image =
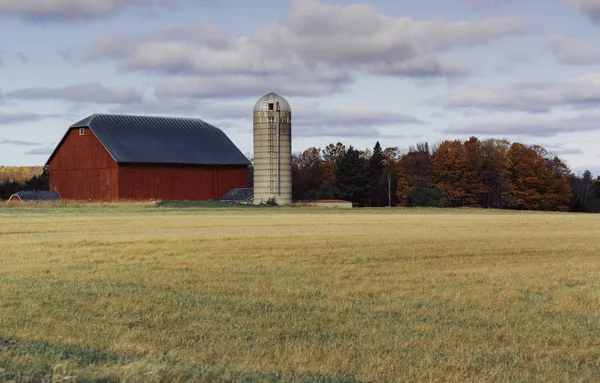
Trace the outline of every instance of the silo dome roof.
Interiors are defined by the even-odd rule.
[[[258,100],[254,108],[254,112],[265,112],[269,111],[269,104],[273,104],[273,110],[276,110],[276,103],[278,102],[280,106],[280,111],[285,112],[291,112],[291,108],[287,100],[283,97],[275,93],[269,93]]]

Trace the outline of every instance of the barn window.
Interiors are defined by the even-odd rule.
[[[269,103],[268,106],[268,110],[270,111],[274,110],[274,105],[273,103]]]
[[[79,135],[83,135],[82,136],[85,134],[85,130],[84,128],[80,128],[79,131]]]

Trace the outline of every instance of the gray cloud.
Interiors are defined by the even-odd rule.
[[[596,24],[600,24],[600,2],[597,0],[565,0],[566,3],[576,8],[581,12],[585,14]]]
[[[27,63],[31,61],[30,57],[26,55],[22,52],[19,52],[15,54],[15,58],[20,62],[23,64]]]
[[[514,0],[462,0],[467,6],[470,10],[477,11],[489,11],[495,9],[500,6],[516,1]]]
[[[576,39],[558,36],[550,38],[548,42],[548,48],[560,63],[571,65],[591,65],[600,63],[600,50],[597,49],[591,46],[585,41]]]
[[[0,93],[0,99],[21,100],[61,100],[76,103],[89,103],[110,104],[117,103],[126,104],[142,101],[142,96],[135,88],[126,86],[110,87],[97,83],[88,83],[63,87],[53,88],[29,88]]]
[[[52,20],[63,21],[77,19],[87,19],[111,15],[119,12],[128,7],[176,6],[180,0],[72,0],[0,0],[0,15],[12,15],[29,20]]]
[[[327,137],[331,136],[356,137],[376,137],[385,135],[379,133],[379,128],[385,127],[396,128],[413,125],[423,125],[427,123],[412,115],[384,110],[362,109],[343,110],[339,109],[328,110],[317,104],[302,104],[293,106],[293,135],[299,137]],[[220,102],[189,99],[147,99],[142,103],[117,106],[110,112],[117,113],[136,113],[159,115],[171,115],[175,114],[184,117],[197,117],[222,128],[245,127],[245,132],[251,132],[252,126],[252,112],[255,100],[250,99],[245,103]],[[396,136],[397,134],[387,133],[387,136]]]
[[[382,110],[364,109],[343,110],[339,109],[327,110],[320,108],[301,107],[293,112],[293,135],[299,137],[395,137],[402,136],[404,132],[398,133],[382,132],[380,128],[387,127],[399,128],[408,125],[424,125],[426,123],[418,118],[410,115]]]
[[[581,108],[596,108],[600,100],[600,73],[589,74],[563,83],[539,82],[522,82],[507,86],[494,85],[455,92],[443,98],[442,103],[449,108],[473,108],[487,110],[517,110],[538,113],[545,113],[555,107],[566,106]]]
[[[511,116],[488,121],[471,122],[463,124],[452,125],[442,131],[443,133],[450,134],[466,134],[495,136],[544,137],[552,137],[560,134],[581,132],[600,131],[600,124],[597,123],[600,119],[600,113],[588,113],[573,117],[558,117],[546,115],[541,115]]]
[[[551,150],[551,153],[561,156],[564,155],[577,155],[584,154],[584,152],[580,149],[570,148],[572,149],[567,149]]]
[[[90,49],[85,60],[114,60],[119,71],[147,71],[176,77],[161,85],[160,92],[172,96],[180,94],[203,98],[214,95],[241,96],[259,93],[271,81],[270,90],[276,83],[284,94],[319,94],[336,92],[353,81],[352,73],[361,72],[390,76],[413,77],[453,77],[466,75],[470,68],[446,55],[455,48],[488,44],[506,36],[526,33],[529,27],[521,20],[508,18],[455,22],[441,20],[419,21],[409,18],[394,18],[379,14],[374,7],[364,4],[354,4],[343,6],[324,4],[314,0],[295,0],[282,20],[264,25],[248,36],[235,36],[214,26],[203,25],[192,28],[181,28],[162,31],[149,36],[134,35],[110,37],[97,41]],[[190,86],[182,86],[191,78]],[[232,76],[227,79],[220,76]]]
[[[307,96],[321,94],[331,94],[341,92],[350,81],[349,75],[342,73],[332,73],[328,76],[324,73],[306,76],[300,74],[296,77],[285,75],[267,75],[263,76],[243,75],[200,77],[172,77],[159,84],[156,89],[156,95],[161,98],[180,97],[190,97],[199,99],[229,97],[233,94],[237,97],[249,97],[268,93],[272,91],[291,96]]]
[[[38,114],[32,113],[0,113],[0,125],[4,125],[24,123],[29,122],[38,121],[44,118],[43,116]]]
[[[532,52],[529,52],[521,50],[516,50],[516,49],[512,51],[511,51],[506,54],[506,59],[511,63],[522,63],[526,62],[530,60],[532,56]]]
[[[411,115],[386,111],[363,109],[342,110],[338,109],[329,110],[318,109],[314,110],[308,109],[300,110],[294,113],[294,123],[303,126],[314,126],[319,128],[344,127],[360,127],[415,124],[420,125],[426,124],[421,120]]]
[[[53,153],[54,148],[48,147],[41,147],[39,148],[33,149],[26,152],[24,153],[27,155],[49,155]]]
[[[7,145],[26,146],[38,146],[42,144],[38,142],[25,141],[13,140],[9,140],[5,139],[5,140],[0,141],[0,145]]]

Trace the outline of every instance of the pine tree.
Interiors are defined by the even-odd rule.
[[[371,156],[369,160],[368,169],[368,179],[369,177],[368,189],[369,199],[368,203],[372,206],[382,206],[383,195],[384,193],[384,185],[382,185],[382,178],[385,160],[382,149],[378,140],[375,145]]]
[[[343,156],[342,155],[336,163],[334,172],[335,176],[334,184],[336,191],[336,196],[341,199],[351,201],[360,205],[364,205],[365,201],[365,187],[367,183],[366,162],[360,156],[360,152],[350,146]]]

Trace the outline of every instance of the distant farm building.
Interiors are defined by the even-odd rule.
[[[220,200],[223,202],[239,203],[248,204],[252,203],[254,198],[254,188],[237,188],[231,190],[224,195]]]
[[[57,201],[61,200],[60,194],[55,191],[22,191],[14,194],[9,198],[8,202],[25,202],[48,201]]]
[[[295,206],[308,207],[335,208],[342,209],[350,209],[353,207],[353,203],[351,201],[339,200],[299,200],[294,203]]]
[[[217,200],[233,188],[246,188],[248,184],[247,172],[250,162],[221,129],[198,119],[95,114],[71,126],[66,133],[48,160],[50,189],[59,192],[63,199],[100,201],[161,199],[166,200]]]

